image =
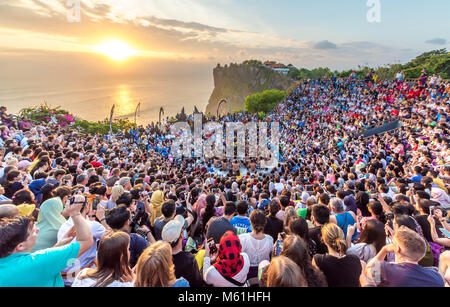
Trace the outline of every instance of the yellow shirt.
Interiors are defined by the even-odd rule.
[[[198,252],[195,257],[196,260],[199,267],[199,270],[202,270],[203,268],[205,254],[205,250],[203,249],[199,251]]]
[[[433,183],[437,185],[437,186],[443,190],[448,194],[448,190],[447,190],[443,181],[439,178],[435,178],[434,180],[433,178]]]

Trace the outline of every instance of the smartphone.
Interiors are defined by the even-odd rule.
[[[217,253],[217,248],[215,242],[213,238],[211,238],[207,240],[207,244],[208,244],[210,250],[210,254],[214,254]]]
[[[98,207],[98,205],[100,201],[100,197],[98,196],[97,196],[93,199],[92,206],[92,210],[96,211]]]
[[[450,232],[443,228],[438,229],[441,231],[443,235],[447,237],[449,240],[450,238]]]
[[[429,210],[430,208],[430,215],[433,216],[434,216],[435,212],[435,206],[430,206]]]

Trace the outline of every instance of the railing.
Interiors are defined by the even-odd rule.
[[[383,134],[390,131],[398,129],[404,126],[405,125],[401,122],[397,120],[383,125],[382,126],[374,127],[370,129],[356,135],[356,137],[363,136],[366,138],[375,135]]]
[[[419,81],[419,78],[406,78],[405,80],[406,82],[410,82],[415,83]],[[450,82],[450,79],[442,79],[441,83],[442,82]],[[428,82],[428,77],[427,80]]]

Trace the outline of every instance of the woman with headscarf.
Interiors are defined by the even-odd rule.
[[[443,208],[448,209],[450,208],[450,198],[448,194],[443,190],[439,188],[435,187],[432,187],[431,190],[431,200],[432,200],[439,203]]]
[[[161,190],[157,190],[153,192],[150,203],[150,207],[151,213],[150,222],[152,226],[153,227],[155,219],[162,215],[162,205],[164,201],[164,194]]]
[[[217,252],[213,254],[210,253],[209,244],[205,244],[206,250],[203,268],[205,282],[215,287],[241,287],[245,286],[250,266],[250,259],[246,253],[241,253],[242,247],[238,236],[234,235],[232,231],[227,231],[222,237],[220,241],[220,245]]]
[[[197,200],[194,204],[193,206],[193,210],[199,215],[201,215],[202,210],[204,210],[207,204],[206,201],[207,196],[206,191],[202,190]]]
[[[61,225],[67,221],[62,214],[63,209],[63,205],[62,201],[60,197],[56,197],[45,201],[40,207],[38,219],[36,226],[39,230],[37,237],[36,243],[32,251],[33,252],[41,250],[52,247],[57,243],[57,237],[58,231]]]

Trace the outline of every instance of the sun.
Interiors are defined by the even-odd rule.
[[[116,61],[123,61],[130,57],[137,55],[137,51],[135,50],[125,42],[118,40],[109,40],[102,43],[95,48],[95,51],[99,53],[107,56],[112,59]]]

